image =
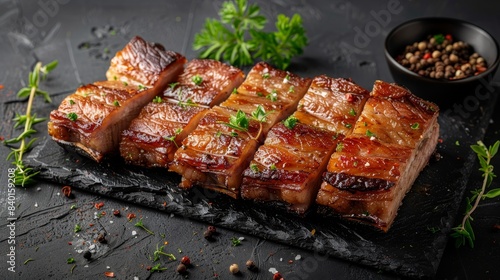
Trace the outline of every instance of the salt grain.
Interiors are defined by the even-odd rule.
[[[139,280],[139,277],[135,276],[134,275],[134,280]]]
[[[58,193],[56,193],[57,196],[61,196],[60,195],[59,191]]]
[[[132,236],[136,236],[137,234],[138,233],[134,230],[133,232],[132,230]]]
[[[114,221],[110,220],[109,222],[112,224]]]
[[[38,203],[36,203],[35,202],[34,207],[38,207]]]
[[[268,271],[273,274],[277,273],[278,271],[276,268],[272,267],[271,268],[270,267]]]
[[[283,258],[280,258],[280,262],[284,261],[283,260]]]
[[[296,255],[295,258],[295,260],[300,260],[301,259],[301,255]]]
[[[35,190],[40,191],[41,191],[41,187],[39,187]]]

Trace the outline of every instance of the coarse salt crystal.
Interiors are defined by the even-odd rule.
[[[38,186],[37,191],[41,191],[41,187],[39,187]]]
[[[276,268],[272,267],[271,268],[270,267],[268,271],[273,274],[277,273],[278,271]]]
[[[61,196],[60,195],[59,191],[58,193],[56,193],[57,196]]]
[[[38,203],[36,203],[35,202],[34,207],[38,207]]]
[[[245,240],[245,238],[243,237],[239,237],[238,240],[241,241]]]
[[[106,266],[106,269],[110,269],[110,266]]]
[[[370,139],[372,141],[376,140],[376,137],[375,136],[371,136]]]
[[[139,277],[135,276],[134,275],[134,280],[139,280]]]
[[[112,220],[108,221],[112,224],[114,221]]]
[[[300,260],[301,259],[301,255],[296,255],[295,258],[295,260]]]
[[[284,261],[283,260],[283,258],[280,258],[280,262]]]
[[[369,167],[370,165],[369,161],[368,163],[367,161],[365,164],[365,167]]]
[[[134,230],[133,232],[132,230],[132,236],[136,236],[137,234],[138,233]]]

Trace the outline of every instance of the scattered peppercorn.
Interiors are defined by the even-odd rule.
[[[204,233],[204,237],[205,239],[210,241],[213,240],[213,234],[208,230],[207,229]]]
[[[69,186],[64,186],[63,188],[62,186],[61,192],[62,192],[64,196],[69,197],[67,198],[71,197],[71,187]]]
[[[132,213],[128,213],[130,214],[127,214],[127,218],[129,221],[135,218],[136,216],[136,215]]]
[[[279,272],[275,272],[277,273],[274,273],[273,278],[273,280],[284,280],[284,279],[280,273]]]
[[[252,260],[247,260],[246,265],[247,269],[252,270],[256,270],[257,267],[256,266],[255,262]]]
[[[147,266],[146,269],[148,271],[150,271],[152,268],[152,266]]]
[[[179,274],[183,274],[187,272],[187,267],[183,264],[182,263],[178,265],[176,270]]]
[[[181,263],[187,266],[189,266],[191,264],[190,259],[188,256],[183,256],[181,259]]]
[[[483,57],[479,56],[468,43],[461,41],[453,41],[453,37],[449,34],[446,35],[438,34],[433,36],[429,35],[426,41],[416,42],[411,45],[406,46],[404,54],[398,56],[396,59],[401,65],[414,72],[422,76],[437,79],[456,80],[465,78],[482,73],[487,70],[486,62]]]
[[[239,273],[239,266],[236,264],[231,264],[229,268],[229,270],[231,274],[235,274]]]
[[[117,217],[121,216],[120,210],[118,209],[117,209],[113,211],[113,215]]]
[[[96,203],[95,202],[94,207],[99,210],[100,209],[104,206],[104,203],[102,202],[98,202],[100,203]]]
[[[214,226],[209,226],[208,229],[208,231],[212,233],[212,234],[216,233],[216,227]]]
[[[83,255],[83,256],[86,260],[90,260],[92,256],[91,252],[89,251],[85,251]]]
[[[98,242],[103,244],[107,243],[106,237],[106,233],[104,232],[102,232],[98,235],[97,240]]]

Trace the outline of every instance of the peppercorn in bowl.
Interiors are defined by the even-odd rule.
[[[492,79],[499,65],[499,46],[495,39],[486,31],[474,24],[457,19],[449,18],[419,18],[401,24],[393,29],[387,36],[385,42],[385,54],[389,69],[396,83],[408,88],[416,95],[436,103],[442,107],[447,107],[460,102],[469,95],[476,95],[487,90],[487,86]]]

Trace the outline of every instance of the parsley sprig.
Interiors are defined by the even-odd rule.
[[[472,249],[474,246],[475,236],[471,222],[473,221],[472,214],[478,206],[480,201],[489,198],[494,198],[500,196],[500,188],[492,189],[487,192],[485,191],[491,184],[493,180],[496,176],[493,172],[494,167],[490,164],[491,160],[496,154],[500,145],[500,141],[496,141],[493,146],[487,147],[482,141],[478,141],[476,145],[472,145],[471,148],[477,155],[480,165],[479,170],[483,172],[483,178],[482,188],[472,191],[472,197],[466,199],[466,212],[461,224],[453,229],[451,236],[455,238],[455,244],[457,248],[468,243]]]
[[[24,125],[24,130],[20,135],[14,138],[4,141],[4,144],[12,146],[12,152],[7,156],[7,160],[15,160],[11,163],[16,166],[15,173],[15,185],[22,186],[26,186],[34,182],[34,178],[39,172],[34,172],[32,168],[26,167],[23,161],[24,154],[28,152],[32,148],[36,138],[26,141],[30,138],[37,132],[33,127],[36,124],[45,121],[45,118],[37,118],[36,114],[32,114],[33,103],[35,96],[39,95],[43,97],[46,102],[52,102],[48,92],[44,91],[39,88],[39,84],[41,80],[45,80],[49,72],[56,68],[58,61],[56,60],[44,65],[40,62],[36,63],[33,71],[29,73],[28,86],[21,89],[16,95],[20,98],[28,98],[28,102],[25,114],[21,115],[16,113],[14,128],[17,128]],[[18,143],[20,144],[17,148],[12,145]]]
[[[260,14],[260,7],[255,4],[248,5],[247,0],[234,0],[224,2],[219,12],[220,20],[208,18],[202,30],[195,35],[193,46],[194,50],[201,50],[200,57],[227,61],[234,65],[241,66],[250,65],[259,58],[272,63],[282,69],[286,69],[290,64],[292,57],[301,54],[308,42],[300,15],[295,14],[290,18],[282,14],[277,15],[275,32],[262,32],[267,22],[267,18]]]

